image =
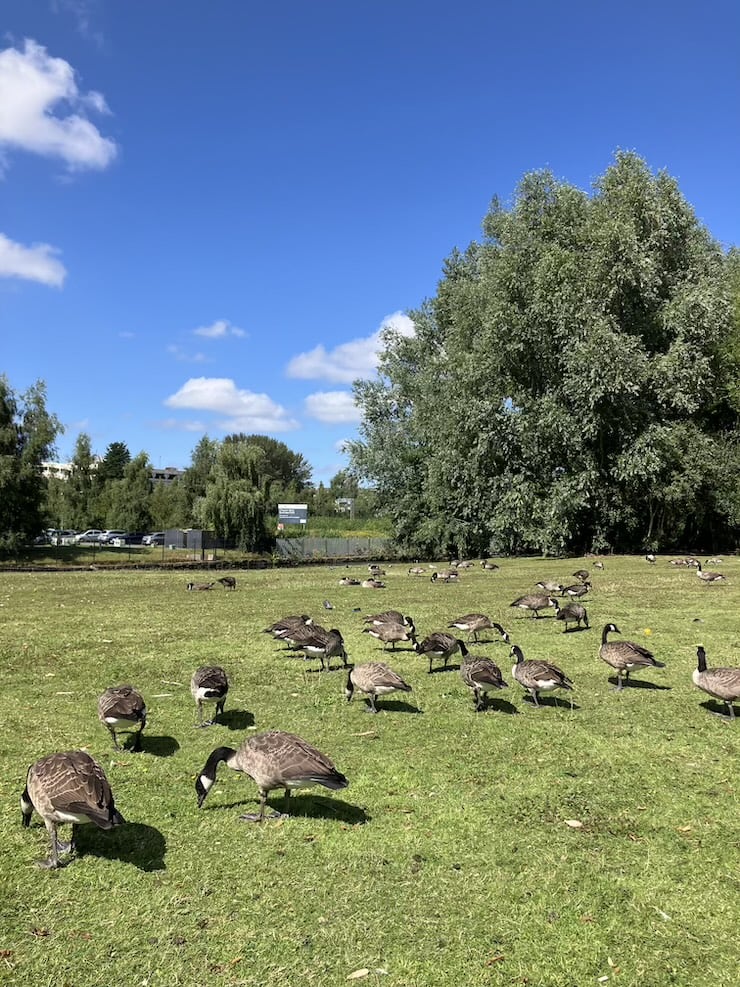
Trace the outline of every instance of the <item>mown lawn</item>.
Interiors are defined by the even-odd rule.
[[[737,755],[740,720],[733,727],[707,711],[712,702],[690,682],[697,644],[704,643],[710,665],[740,664],[740,563],[727,561],[728,583],[707,587],[690,571],[630,558],[607,558],[587,602],[592,630],[564,634],[550,617],[534,620],[507,605],[542,578],[566,579],[584,560],[503,560],[500,572],[468,571],[458,585],[437,585],[392,564],[384,592],[337,586],[344,569],[318,568],[240,573],[237,592],[186,593],[191,574],[114,572],[0,574],[0,659],[2,663],[0,922],[0,982],[21,985],[339,985],[358,970],[357,982],[412,987],[473,985],[735,985],[737,981],[738,855]],[[456,670],[427,675],[425,660],[404,649],[386,658],[415,688],[377,717],[364,715],[362,700],[343,701],[344,673],[317,674],[317,663],[289,659],[261,629],[282,615],[303,612],[342,630],[353,662],[383,658],[377,641],[361,633],[361,615],[393,607],[412,614],[422,636],[469,611],[482,611],[503,624],[528,658],[548,658],[576,681],[575,711],[546,697],[543,711],[530,710],[518,686],[501,693],[495,709],[478,715]],[[36,815],[31,830],[21,830],[18,800],[29,764],[47,753],[84,747],[104,765],[126,824],[109,834],[85,829],[79,858],[55,873],[37,869],[49,843]],[[296,732],[328,754],[351,783],[337,795],[318,789],[294,795],[294,818],[258,827],[237,818],[256,807],[256,786],[224,765],[203,809],[197,810],[193,781],[212,749],[272,727]],[[116,753],[96,716],[96,698],[109,684],[134,683],[147,698],[149,718],[142,754]],[[596,658],[602,625],[612,619],[627,637],[649,645],[667,668],[646,670],[620,696],[610,691],[609,668]],[[198,664],[222,663],[232,680],[224,724],[197,731],[188,680]],[[508,646],[492,640],[472,650],[494,657],[512,683]]]

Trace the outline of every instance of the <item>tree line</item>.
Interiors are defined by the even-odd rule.
[[[245,551],[264,551],[274,544],[278,503],[301,501],[309,505],[309,516],[333,516],[337,497],[354,497],[357,518],[373,515],[373,492],[361,489],[356,479],[340,470],[327,485],[312,483],[310,463],[284,443],[263,435],[232,434],[220,441],[204,436],[193,450],[190,464],[180,477],[166,483],[152,481],[152,466],[146,451],[132,457],[127,445],[120,441],[109,444],[101,460],[94,455],[90,435],[81,432],[76,441],[67,479],[43,476],[42,463],[53,458],[55,440],[62,430],[60,420],[47,409],[45,385],[39,381],[26,392],[16,394],[6,377],[0,375],[0,550],[16,550],[31,543],[46,527],[83,531],[88,528],[115,529],[137,532],[175,528],[202,528],[214,530],[217,536]]]
[[[682,545],[713,550],[737,546],[740,516],[740,252],[723,250],[703,227],[671,176],[653,173],[638,155],[621,152],[588,194],[542,170],[524,175],[508,208],[495,198],[483,222],[483,239],[447,257],[435,295],[410,314],[417,328],[412,338],[387,333],[377,379],[356,382],[355,396],[362,413],[359,439],[351,444],[352,470],[375,487],[379,508],[391,516],[399,544],[411,555],[471,557],[492,553],[668,550]]]

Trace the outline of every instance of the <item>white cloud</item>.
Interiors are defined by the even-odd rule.
[[[103,136],[84,114],[90,109],[102,114],[109,112],[103,96],[96,92],[83,93],[78,89],[73,68],[65,59],[50,57],[44,47],[27,38],[23,50],[12,47],[0,51],[0,147],[19,149],[64,160],[70,169],[103,168],[110,164],[118,151],[114,141]],[[61,102],[73,111],[68,116],[55,116],[53,112]]]
[[[354,400],[352,393],[347,391],[330,391],[328,392],[317,392],[306,397],[305,402],[306,413],[311,417],[328,424],[354,423],[361,421],[361,413]]]
[[[233,325],[227,320],[217,320],[211,326],[200,327],[193,330],[193,334],[199,336],[212,339],[216,339],[225,338],[229,336],[241,338],[247,336],[246,331]]]
[[[182,348],[175,344],[171,344],[166,347],[168,353],[174,358],[179,361],[184,362],[201,363],[210,362],[208,357],[203,352],[198,352],[191,355],[185,352]]]
[[[388,332],[394,332],[402,336],[413,336],[415,329],[413,321],[400,311],[385,318],[376,332],[369,336],[360,338],[341,344],[329,352],[320,344],[312,350],[298,355],[290,360],[286,369],[287,377],[302,379],[321,379],[337,383],[350,383],[356,379],[371,377],[375,373],[378,363],[378,355],[383,346],[383,337]]]
[[[190,378],[178,391],[163,402],[170,408],[209,411],[226,417],[216,423],[223,431],[266,432],[287,431],[298,427],[298,422],[291,418],[285,408],[275,402],[267,394],[257,394],[237,387],[231,378]]]
[[[26,247],[11,240],[0,232],[0,277],[12,277],[36,281],[51,286],[61,287],[67,274],[65,267],[54,255],[59,252],[55,248],[47,244],[37,244],[30,247]]]

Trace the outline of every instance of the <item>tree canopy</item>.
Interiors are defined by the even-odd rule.
[[[476,555],[498,550],[550,552],[667,547],[681,542],[710,545],[737,534],[738,406],[731,361],[737,357],[738,323],[730,289],[731,263],[701,225],[669,174],[653,175],[639,156],[620,152],[589,195],[543,171],[524,175],[509,209],[495,199],[483,223],[484,240],[448,257],[435,296],[411,314],[417,330],[412,338],[387,333],[377,380],[357,382],[354,393],[363,414],[360,440],[350,445],[353,469],[376,486],[381,506],[393,519],[399,542],[415,552]]]

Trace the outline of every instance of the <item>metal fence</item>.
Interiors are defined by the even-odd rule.
[[[304,561],[315,559],[342,558],[351,559],[366,559],[386,558],[394,554],[389,539],[373,537],[323,538],[316,537],[303,537],[292,539],[277,539],[276,550],[280,557],[287,560]]]

